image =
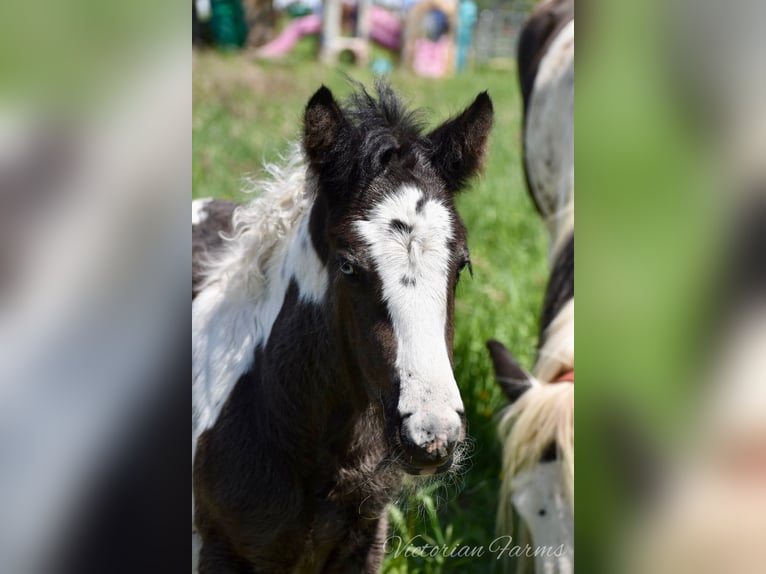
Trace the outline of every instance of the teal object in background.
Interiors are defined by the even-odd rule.
[[[392,62],[390,60],[382,58],[377,58],[372,61],[371,68],[372,72],[377,76],[384,76],[388,75],[393,72],[394,67]]]
[[[312,14],[312,10],[310,6],[307,5],[300,2],[292,2],[287,8],[287,13],[291,19],[294,19],[311,14]]]
[[[210,25],[213,38],[216,45],[222,48],[235,49],[240,48],[245,44],[248,33],[248,29],[244,17],[244,12],[240,0],[211,0],[211,14]]]
[[[467,68],[470,50],[472,45],[473,30],[478,17],[478,9],[476,3],[472,0],[462,0],[459,5],[458,18],[457,41],[457,46],[456,69],[459,74]]]

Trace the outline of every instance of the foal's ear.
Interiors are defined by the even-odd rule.
[[[430,133],[427,137],[431,144],[431,162],[441,174],[451,192],[455,192],[461,189],[469,178],[482,168],[486,155],[487,143],[493,120],[493,104],[486,91],[479,94],[471,105],[460,115],[446,122]]]
[[[531,377],[517,362],[505,346],[497,340],[491,340],[486,343],[493,362],[497,382],[505,394],[512,403],[519,399],[524,393],[532,387]]]
[[[342,111],[336,102],[330,90],[322,85],[309,101],[304,112],[304,122],[303,145],[307,158],[313,167],[317,167],[323,162],[336,143],[344,121],[344,117]]]

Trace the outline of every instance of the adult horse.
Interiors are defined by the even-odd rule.
[[[302,144],[283,165],[270,167],[272,177],[255,200],[232,211],[231,232],[222,245],[210,252],[193,288],[193,486],[193,552],[199,547],[199,572],[377,572],[381,564],[387,527],[385,508],[399,490],[404,473],[426,475],[448,471],[466,434],[463,405],[452,370],[454,292],[461,270],[470,264],[465,229],[455,207],[455,196],[482,165],[493,116],[491,99],[484,92],[461,114],[426,134],[388,86],[379,85],[377,100],[361,88],[341,107],[327,88],[319,88],[305,108]],[[197,238],[204,243],[204,227],[226,222],[226,204],[197,204]]]
[[[537,358],[531,375],[520,368],[506,348],[496,340],[488,342],[498,382],[511,402],[501,417],[499,432],[503,448],[503,481],[498,511],[498,528],[504,534],[511,531],[514,508],[520,515],[534,548],[536,572],[572,572],[574,556],[573,538],[574,522],[574,179],[574,9],[572,1],[556,0],[539,5],[526,23],[520,38],[518,56],[519,75],[524,105],[524,164],[529,192],[550,233],[552,267],[541,314]]]

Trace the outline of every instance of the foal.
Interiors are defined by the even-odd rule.
[[[282,166],[271,166],[271,179],[252,203],[234,209],[230,235],[217,250],[208,251],[204,271],[193,286],[193,320],[193,554],[199,546],[199,572],[378,572],[382,560],[387,527],[385,507],[397,493],[404,473],[426,475],[448,471],[465,435],[465,410],[452,371],[454,293],[461,270],[470,264],[465,229],[455,208],[455,196],[482,165],[493,114],[490,98],[483,92],[463,113],[424,135],[413,114],[405,110],[390,88],[380,84],[377,100],[361,88],[341,107],[325,86],[316,91],[305,109],[302,144]],[[203,243],[206,236],[227,207],[214,202],[196,206],[197,236]]]

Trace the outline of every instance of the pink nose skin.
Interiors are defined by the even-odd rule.
[[[462,440],[464,432],[463,425],[463,420],[460,414],[450,408],[438,411],[419,411],[402,417],[400,429],[400,436],[404,457],[404,465],[406,470],[419,474],[430,474],[448,469],[456,445]]]
[[[439,454],[439,452],[447,449],[448,442],[445,435],[443,434],[436,437],[433,441],[426,445],[424,449],[426,453],[431,454]]]

